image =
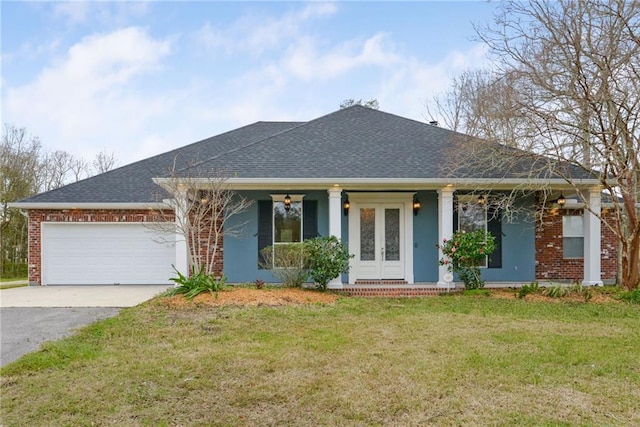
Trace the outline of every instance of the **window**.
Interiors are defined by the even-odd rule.
[[[287,210],[284,201],[285,196],[273,195],[273,244],[274,256],[274,264],[285,252],[281,253],[277,251],[284,251],[299,250],[290,245],[302,242],[303,238],[303,209],[302,196],[290,196],[291,201]],[[274,267],[279,267],[275,264]]]
[[[583,217],[580,215],[566,215],[562,217],[563,223],[563,258],[583,258],[584,250]]]
[[[481,230],[487,232],[487,208],[486,204],[478,204],[476,196],[471,197],[459,196],[458,201],[458,219],[457,230],[460,231],[471,232]],[[487,258],[485,257],[484,263],[479,267],[487,267]]]
[[[289,210],[284,209],[284,202],[285,194],[272,194],[270,200],[258,200],[258,223],[257,244],[258,268],[262,269],[261,263],[265,261],[261,254],[261,250],[267,247],[281,246],[281,247],[318,236],[317,219],[317,208],[318,202],[314,200],[303,200],[304,195],[291,195],[291,206]]]

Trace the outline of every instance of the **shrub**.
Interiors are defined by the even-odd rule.
[[[479,267],[484,261],[487,255],[493,252],[496,247],[495,240],[493,235],[482,230],[478,230],[473,232],[457,231],[450,240],[444,239],[443,244],[437,246],[445,256],[439,261],[440,265],[446,265],[449,271],[457,272],[464,284],[466,289],[478,289],[484,287],[484,282],[481,278],[481,273]]]
[[[183,294],[186,298],[191,299],[203,292],[210,292],[213,296],[217,292],[222,289],[226,281],[224,274],[218,279],[211,275],[206,274],[203,266],[197,273],[193,265],[191,270],[191,274],[189,277],[182,275],[174,266],[174,268],[178,276],[170,279],[176,284],[173,288],[167,291],[165,295],[170,296],[181,294]]]
[[[278,279],[287,287],[301,287],[309,274],[305,260],[304,244],[300,243],[293,243],[291,244],[270,246],[261,250],[262,259],[259,264],[262,268],[270,270],[272,275]]]
[[[635,304],[640,304],[640,289],[637,289],[633,290],[620,293],[618,297],[620,300]]]
[[[320,289],[325,290],[329,281],[339,276],[343,273],[347,273],[349,269],[349,259],[353,256],[349,255],[348,248],[335,236],[319,237],[305,241],[304,246],[307,266],[312,279],[319,285]]]
[[[557,285],[547,288],[544,289],[543,294],[552,298],[561,298],[566,296],[571,292],[567,288],[561,285]]]
[[[524,285],[518,290],[517,294],[518,298],[524,298],[526,295],[538,292],[539,290],[539,286],[538,282],[533,282],[528,285]]]
[[[263,289],[265,283],[264,280],[260,279],[256,279],[254,282],[256,289]]]

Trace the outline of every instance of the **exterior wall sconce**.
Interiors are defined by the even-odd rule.
[[[565,205],[566,201],[566,199],[563,195],[562,192],[558,198],[557,200],[556,198],[556,203],[561,206],[561,207]]]
[[[414,216],[416,216],[421,208],[421,203],[417,197],[418,196],[414,196],[413,201],[413,210]]]
[[[290,209],[291,205],[291,198],[289,194],[287,193],[284,199],[284,208],[287,213]]]
[[[343,203],[343,210],[344,216],[348,216],[349,211],[350,207],[350,203],[348,197],[347,197],[345,201]]]
[[[484,195],[480,195],[477,200],[478,205],[483,206],[486,204],[486,199]]]

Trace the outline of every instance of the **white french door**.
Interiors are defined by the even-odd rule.
[[[365,203],[358,204],[356,218],[358,223],[356,230],[358,235],[359,249],[357,255],[357,279],[365,280],[380,279],[404,279],[404,207],[404,203]]]

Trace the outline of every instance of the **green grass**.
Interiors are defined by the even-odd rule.
[[[27,282],[27,277],[22,277],[8,278],[4,278],[0,277],[0,283],[6,282],[21,281]]]
[[[258,307],[194,308],[176,311],[151,303],[121,311],[120,316],[92,325],[75,336],[51,344],[1,369],[1,425],[29,425],[222,425],[532,425],[640,425],[640,308],[633,304],[538,303],[473,296],[451,296],[411,299],[375,299],[343,298],[337,304],[294,307]]]

